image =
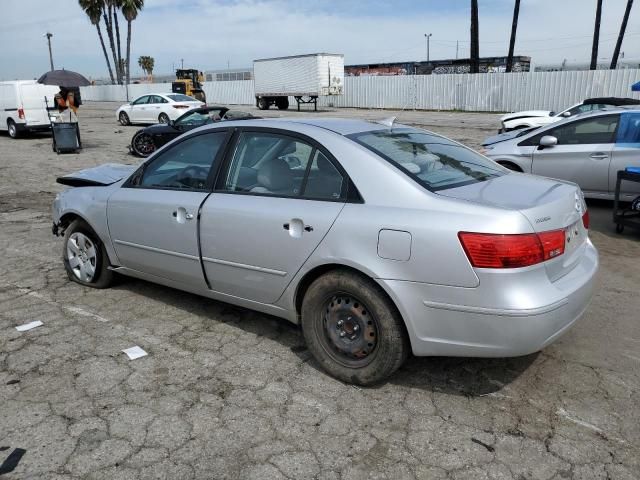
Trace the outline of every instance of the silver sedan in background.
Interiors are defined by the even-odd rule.
[[[84,286],[106,288],[118,273],[151,281],[288,319],[301,326],[307,345],[320,366],[338,379],[364,385],[380,381],[398,369],[409,354],[493,357],[516,356],[535,352],[557,339],[581,316],[589,302],[599,258],[588,236],[588,215],[580,189],[573,183],[515,174],[458,143],[430,132],[399,125],[350,120],[316,119],[249,120],[209,125],[189,132],[160,149],[140,166],[107,165],[61,177],[58,181],[71,187],[58,195],[53,206],[53,233],[64,236],[62,255],[68,278]]]
[[[549,126],[509,132],[485,139],[482,153],[504,166],[512,170],[571,181],[579,185],[587,197],[613,199],[618,171],[627,167],[640,167],[640,108],[626,108],[606,109],[577,115]],[[631,200],[640,195],[640,185],[624,181],[621,186],[622,199]]]

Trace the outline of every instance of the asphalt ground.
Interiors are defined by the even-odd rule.
[[[62,241],[51,234],[50,204],[61,186],[55,183],[56,176],[107,162],[138,163],[126,148],[137,127],[122,127],[115,122],[116,103],[88,103],[80,111],[84,148],[80,154],[57,155],[52,152],[50,136],[38,135],[16,140],[0,134],[0,478],[12,479],[384,479],[640,479],[640,235],[629,230],[620,236],[613,231],[610,202],[589,202],[592,221],[591,236],[602,257],[594,300],[582,319],[563,338],[540,353],[513,359],[412,358],[388,381],[374,388],[358,388],[338,382],[320,371],[309,354],[296,327],[278,319],[142,281],[125,278],[108,291],[84,288],[67,280],[61,260]],[[475,147],[498,127],[497,114],[487,114],[340,109],[305,115],[347,116],[377,118],[398,114],[400,121],[422,126]],[[138,344],[149,356],[130,361],[120,350]],[[38,319],[43,325],[23,333],[13,328]],[[276,110],[259,115],[286,115]]]

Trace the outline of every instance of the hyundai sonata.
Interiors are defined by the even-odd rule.
[[[513,172],[445,137],[407,126],[341,119],[274,119],[212,124],[195,129],[164,146],[139,166],[106,165],[58,178],[59,182],[72,187],[57,195],[53,207],[54,234],[63,235],[63,264],[70,279],[84,286],[106,288],[117,272],[289,319],[301,326],[307,345],[320,366],[340,380],[361,384],[377,383],[397,370],[411,351],[416,355],[499,357],[523,355],[538,351],[558,338],[581,316],[590,299],[599,257],[588,236],[588,215],[580,189],[575,184]]]

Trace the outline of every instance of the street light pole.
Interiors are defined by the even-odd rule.
[[[431,33],[427,34],[425,33],[424,35],[426,40],[427,54],[427,62],[431,61],[430,60],[430,38],[432,35]]]
[[[44,35],[47,39],[48,43],[49,54],[50,60],[50,68],[53,72],[54,68],[52,56],[51,38],[53,35],[53,34],[48,32]]]

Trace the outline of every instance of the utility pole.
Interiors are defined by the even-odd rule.
[[[602,0],[597,0],[597,5],[595,21],[594,30],[591,59],[590,70],[597,70],[597,61],[599,38],[600,24],[601,20],[602,4]]]
[[[184,59],[181,59],[181,69],[184,69]]]
[[[471,13],[470,44],[470,73],[479,73],[479,36],[478,13],[478,0],[471,0]]]
[[[52,53],[51,38],[53,35],[54,34],[48,32],[44,35],[47,39],[48,43],[49,54],[50,62],[50,68],[53,72],[54,68],[52,56]]]
[[[512,72],[513,64],[513,59],[517,28],[518,24],[519,9],[520,5],[520,0],[515,0],[510,40],[509,49],[506,68],[506,73]]]
[[[619,34],[614,51],[610,67],[610,69],[616,69],[617,65],[617,61],[619,56],[621,47],[625,33],[628,20],[632,6],[634,0],[628,0],[620,30]]]
[[[426,33],[424,34],[426,41],[426,46],[427,58],[427,62],[431,61],[430,60],[430,38],[432,35],[431,33],[427,34]]]

